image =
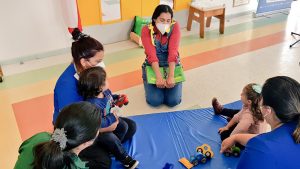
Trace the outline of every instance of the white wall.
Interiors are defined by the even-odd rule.
[[[61,11],[60,0],[0,0],[0,63],[7,60],[13,60],[11,59],[42,53],[63,48],[70,47],[71,37],[67,31],[67,27],[64,23]]]

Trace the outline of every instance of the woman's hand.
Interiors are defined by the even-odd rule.
[[[165,88],[166,84],[166,80],[161,77],[162,76],[157,76],[156,81],[156,86],[159,88]]]
[[[229,130],[229,129],[226,125],[225,127],[219,128],[218,133],[220,134],[225,131]]]
[[[173,88],[175,85],[175,80],[173,76],[168,76],[167,80],[166,81],[166,87],[169,88]]]
[[[221,145],[221,148],[220,153],[224,153],[225,152],[230,151],[231,147],[236,143],[235,136],[234,134],[233,136],[231,136],[224,140],[223,141]]]

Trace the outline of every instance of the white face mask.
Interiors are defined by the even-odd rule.
[[[99,62],[95,67],[100,67],[105,68],[105,65],[103,61]]]
[[[156,25],[157,29],[161,32],[162,36],[169,28],[170,26],[170,24],[157,23]]]

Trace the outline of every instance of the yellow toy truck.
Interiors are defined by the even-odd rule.
[[[196,166],[200,163],[206,163],[207,160],[211,159],[214,155],[213,151],[212,151],[210,146],[208,144],[204,144],[202,145],[197,147],[196,150],[196,154],[192,155],[189,160],[184,157],[180,159],[179,160],[180,163],[184,165],[187,169],[191,169],[192,167]]]

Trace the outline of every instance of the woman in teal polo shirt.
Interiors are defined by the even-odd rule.
[[[42,168],[49,169],[85,169],[87,168],[85,164],[78,156],[80,151],[91,145],[98,134],[98,130],[100,126],[101,122],[100,110],[93,105],[87,102],[78,102],[65,107],[60,113],[54,126],[54,132],[52,133],[43,132],[35,135],[22,143],[19,149],[19,156],[14,169],[38,169]]]

